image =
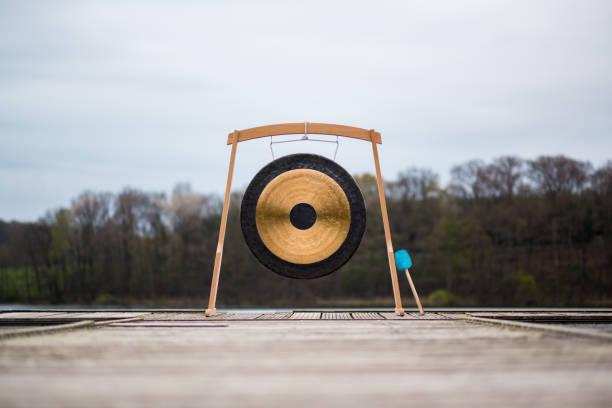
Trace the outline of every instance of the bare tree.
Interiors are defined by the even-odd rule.
[[[494,160],[492,164],[488,166],[486,170],[488,174],[487,180],[489,184],[489,188],[497,196],[507,197],[511,198],[516,193],[521,179],[523,175],[524,162],[519,158],[511,156],[504,156]]]
[[[472,160],[468,162],[460,165],[454,166],[451,170],[451,184],[449,187],[451,194],[458,196],[480,198],[483,194],[483,184],[482,182],[486,175],[485,164],[482,160]]]
[[[439,191],[439,176],[430,169],[425,169],[412,167],[398,174],[398,179],[392,183],[388,183],[389,191],[389,195],[396,199],[403,200],[418,200],[427,198],[433,195],[437,195]]]
[[[581,192],[587,185],[592,168],[591,163],[576,160],[563,156],[540,156],[536,160],[528,161],[529,172],[528,177],[535,183],[537,188],[541,191],[554,196],[563,192],[568,193]]]
[[[612,160],[606,163],[605,165],[593,173],[591,177],[591,185],[594,190],[599,194],[603,196],[610,196],[612,193]]]

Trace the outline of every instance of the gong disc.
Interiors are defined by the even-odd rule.
[[[258,260],[272,271],[287,277],[305,279],[321,277],[336,270],[349,260],[358,247],[365,229],[365,205],[361,191],[350,174],[335,162],[321,156],[310,154],[295,154],[282,157],[270,163],[260,170],[250,183],[244,195],[241,206],[241,227],[247,245]]]

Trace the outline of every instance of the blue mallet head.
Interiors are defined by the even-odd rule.
[[[395,259],[396,267],[400,270],[404,270],[409,269],[412,265],[412,261],[410,256],[407,251],[402,249],[403,250],[396,251],[394,255]]]

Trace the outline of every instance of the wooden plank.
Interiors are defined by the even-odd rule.
[[[290,317],[289,319],[296,320],[316,320],[320,319],[322,313],[318,312],[294,312]]]
[[[219,327],[227,327],[227,325],[217,322],[207,323],[203,321],[140,321],[136,322],[120,322],[112,323],[107,326],[112,327],[138,327],[140,328],[151,327],[170,328],[168,327],[177,328],[196,328]]]
[[[612,319],[612,313],[600,312],[470,312],[469,314],[476,317],[491,318],[497,318],[513,320],[545,321],[566,320],[574,318],[581,319],[589,318],[595,320],[599,319],[603,320]]]
[[[280,320],[287,319],[291,314],[291,312],[276,312],[274,313],[269,313],[263,314],[256,319],[258,320]]]
[[[218,313],[210,317],[206,317],[204,311],[199,312],[184,312],[170,313],[166,312],[162,313],[153,313],[144,317],[145,321],[151,320],[164,321],[195,321],[218,320],[222,320],[225,313]]]
[[[232,144],[236,138],[236,132],[238,132],[238,142],[241,142],[258,138],[281,135],[304,134],[305,126],[305,122],[291,123],[277,124],[255,127],[233,132],[228,135],[227,144]],[[313,134],[330,135],[348,137],[368,141],[372,140],[377,144],[382,144],[381,134],[375,131],[349,126],[333,124],[307,122],[307,134]]]
[[[16,328],[5,330],[0,330],[0,340],[2,340],[13,337],[27,336],[44,334],[61,331],[70,330],[94,326],[94,321],[90,320],[83,320],[74,322],[55,325],[48,325],[37,327]],[[0,406],[2,406],[1,401],[0,402]]]
[[[63,312],[6,312],[4,313],[0,313],[0,320],[28,319],[38,319],[63,314]]]
[[[419,320],[437,320],[444,319],[444,317],[434,312],[428,312],[422,315],[420,313],[416,312],[409,312],[411,313],[407,313],[412,319]]]
[[[351,315],[354,320],[384,320],[384,319],[380,314],[373,312],[352,312]]]
[[[459,313],[453,312],[451,313],[447,312],[441,313],[443,312],[436,312],[437,314],[446,319],[452,319],[450,320],[459,319],[464,319],[466,315],[465,313]]]
[[[426,312],[422,315],[417,312],[409,312],[404,315],[406,316],[398,316],[394,313],[386,312],[379,313],[386,319],[391,320],[449,320],[454,319],[438,312]],[[463,317],[457,317],[455,319],[460,319]]]
[[[47,318],[54,319],[60,319],[83,320],[99,320],[118,319],[127,318],[138,317],[150,314],[151,313],[135,312],[78,312],[76,313],[64,313],[57,315],[50,316]]]
[[[534,323],[521,321],[498,319],[477,317],[466,315],[465,320],[469,321],[473,321],[502,326],[515,327],[525,329],[530,329],[538,331],[548,331],[570,335],[590,337],[612,341],[612,333],[602,332],[601,331],[578,328],[570,327],[566,327],[562,325]]]
[[[389,320],[416,320],[412,317],[411,317],[409,313],[404,314],[406,315],[400,316],[393,312],[379,312],[379,313],[384,319]]]
[[[254,320],[262,316],[262,313],[226,313],[220,320]]]
[[[111,320],[138,317],[143,317],[150,313],[144,312],[13,312],[9,313],[4,313],[0,315],[0,321],[5,323],[8,322],[14,322],[20,324],[26,324],[29,322],[37,322],[46,323],[57,322],[57,323],[87,320],[99,321],[104,320]]]
[[[222,312],[224,313],[216,313],[208,317],[204,314],[204,316],[202,316],[202,320],[207,321],[207,320],[218,321],[227,320],[226,317],[228,313]],[[195,320],[200,320],[199,316],[198,318],[194,319]]]
[[[351,320],[352,318],[349,312],[323,312],[321,318],[323,320]]]

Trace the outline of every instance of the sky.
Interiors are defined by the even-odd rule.
[[[0,1],[0,220],[34,221],[47,211],[67,206],[84,190],[118,192],[127,186],[147,191],[170,193],[177,182],[188,182],[196,192],[223,194],[230,151],[225,141],[230,131],[268,124],[305,121],[343,124],[381,131],[383,143],[379,151],[383,176],[389,180],[408,167],[432,168],[446,184],[452,166],[476,158],[488,161],[503,155],[517,155],[527,159],[560,153],[601,166],[612,156],[612,1],[564,0],[540,1],[226,1]],[[244,189],[257,171],[272,159],[268,138],[239,144],[233,188]],[[371,146],[361,141],[341,138],[336,160],[351,173],[374,172]],[[274,145],[275,155],[309,151],[333,157],[335,144],[305,142]]]

